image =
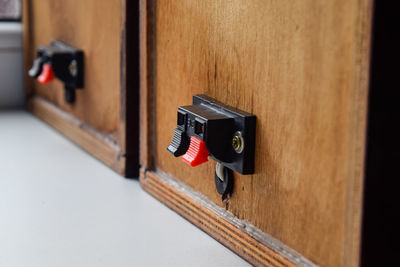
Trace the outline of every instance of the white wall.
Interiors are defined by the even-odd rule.
[[[13,108],[19,108],[23,107],[24,102],[23,79],[22,70],[23,72],[22,43],[22,27],[20,22],[0,22],[0,109]]]

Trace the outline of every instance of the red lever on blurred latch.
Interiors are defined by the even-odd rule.
[[[55,75],[54,74],[52,67],[50,64],[43,64],[42,71],[39,77],[37,78],[40,83],[45,84],[53,80]]]
[[[208,151],[206,147],[205,142],[200,140],[192,135],[189,148],[186,153],[182,158],[182,160],[188,164],[193,167],[197,166],[203,163],[208,161],[209,152]]]

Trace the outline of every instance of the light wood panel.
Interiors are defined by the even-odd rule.
[[[77,90],[76,101],[72,106],[64,101],[64,90],[62,82],[56,80],[44,86],[35,81],[35,93],[50,101],[68,112],[81,119],[100,131],[109,132],[118,130],[120,117],[120,89],[121,27],[121,1],[95,0],[87,0],[83,1],[77,0],[60,1],[44,0],[35,0],[30,2],[31,28],[32,41],[31,48],[35,57],[37,45],[47,45],[54,39],[60,40],[66,43],[84,50],[85,54],[84,90]]]
[[[145,47],[152,56],[148,58],[147,74],[155,79],[147,81],[144,93],[154,111],[142,124],[148,131],[147,141],[154,139],[154,146],[147,149],[150,156],[143,158],[144,167],[168,173],[206,196],[213,202],[230,211],[240,219],[246,220],[300,253],[315,263],[325,266],[357,266],[359,259],[360,225],[366,112],[371,4],[370,0],[300,1],[207,1],[155,1],[155,5],[147,8],[147,27],[153,25],[148,32]],[[255,175],[246,176],[235,174],[235,192],[228,203],[223,203],[215,188],[213,179],[215,163],[211,161],[193,169],[170,155],[166,150],[176,126],[176,111],[178,106],[191,104],[193,94],[206,94],[228,104],[256,115],[257,119]]]

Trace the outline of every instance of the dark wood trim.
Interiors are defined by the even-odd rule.
[[[121,16],[122,20],[121,45],[121,107],[125,107],[121,111],[121,121],[120,125],[123,136],[126,162],[125,176],[132,178],[138,177],[139,173],[139,100],[140,74],[139,27],[139,1],[133,1],[121,0],[122,10],[123,14]]]
[[[261,231],[246,221],[242,221],[226,210],[214,204],[203,196],[177,180],[165,174],[158,172],[146,171],[142,168],[140,174],[140,181],[143,188],[156,198],[198,227],[227,247],[252,264],[256,266],[316,266],[296,252],[287,247],[277,240]]]

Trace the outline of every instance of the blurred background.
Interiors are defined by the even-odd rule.
[[[22,72],[23,61],[22,54],[22,35],[21,12],[21,0],[0,0],[0,109],[15,109],[23,107],[24,102],[24,98]]]

